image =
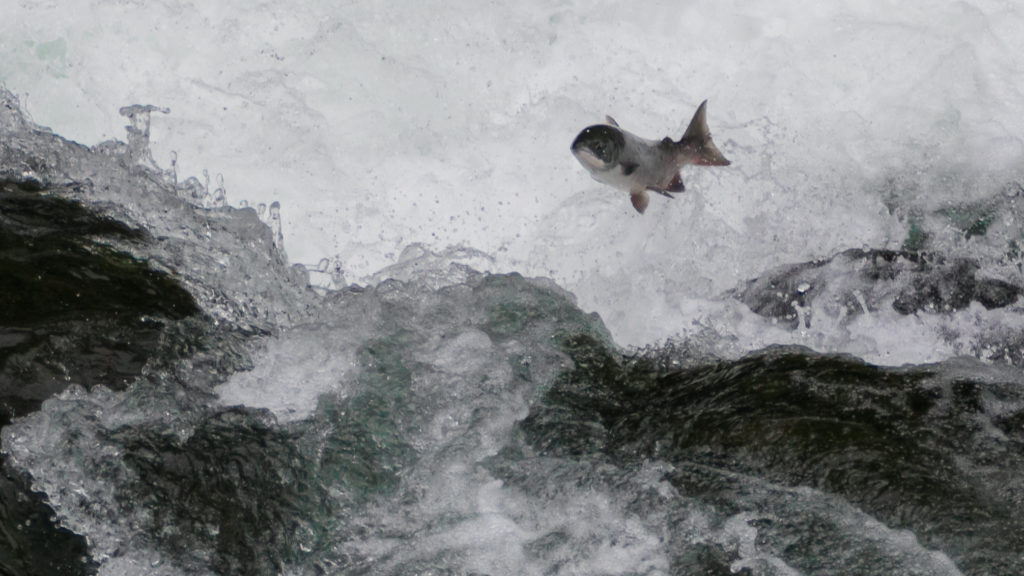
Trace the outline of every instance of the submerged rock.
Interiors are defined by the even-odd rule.
[[[89,148],[65,140],[25,120],[10,93],[0,89],[0,429],[39,409],[45,400],[68,390],[127,390],[139,380],[151,376],[201,389],[203,384],[246,365],[248,355],[241,344],[281,310],[263,299],[261,308],[250,304],[245,291],[266,291],[265,278],[295,286],[276,250],[259,251],[261,244],[272,247],[271,231],[247,211],[199,212],[183,201],[159,172],[133,166],[133,159],[118,145]],[[0,529],[0,569],[9,574],[73,574],[94,571],[82,538],[54,525],[61,511],[48,508],[54,499],[30,488],[32,476],[12,468],[5,454],[5,474],[0,492]],[[209,244],[182,236],[183,230],[204,230]],[[220,307],[241,312],[216,320]],[[248,264],[254,266],[247,279],[236,271]],[[240,256],[231,261],[222,256],[233,251]]]
[[[121,390],[135,379],[152,356],[168,354],[159,345],[167,323],[196,315],[201,311],[190,293],[164,272],[155,270],[126,252],[111,248],[112,242],[139,244],[151,241],[146,234],[51,193],[46,189],[27,191],[12,183],[0,181],[0,392],[3,426],[15,417],[37,408],[42,400],[74,383],[89,388],[97,384]]]
[[[111,247],[112,243],[139,244],[152,241],[145,233],[53,193],[37,181],[0,181],[0,429],[14,419],[38,410],[43,401],[75,384],[89,388],[98,385],[121,391],[131,384],[154,358],[163,363],[182,352],[166,344],[169,326],[201,313],[191,294],[164,272],[155,270],[126,252]],[[0,479],[0,528],[10,537],[0,540],[0,569],[7,574],[85,574],[90,566],[83,539],[53,525],[53,515],[43,495],[29,491],[24,476],[15,474]]]
[[[553,458],[592,466],[604,462],[603,483],[635,485],[635,470],[660,461],[655,493],[628,492],[631,510],[643,517],[691,518],[696,507],[706,519],[709,535],[732,522],[756,536],[757,553],[725,538],[679,533],[669,519],[661,528],[678,556],[671,573],[701,573],[718,570],[724,559],[736,572],[753,555],[781,561],[802,573],[973,574],[1024,573],[1024,426],[1024,383],[1017,372],[999,372],[972,362],[885,370],[848,357],[821,355],[799,348],[772,348],[733,362],[717,362],[678,371],[662,371],[663,358],[647,357],[626,361],[599,344],[580,337],[569,346],[576,369],[563,374],[520,426],[522,438],[489,463],[498,477],[538,497],[553,488],[551,480],[530,467]],[[884,535],[885,530],[907,530],[915,536],[912,547]],[[943,552],[946,558],[914,546]]]
[[[816,301],[822,310],[834,317],[851,318],[888,306],[904,315],[919,313],[947,313],[963,309],[976,301],[988,309],[1001,308],[1016,303],[1024,288],[1002,279],[979,277],[979,265],[966,258],[947,258],[941,255],[907,251],[851,249],[827,259],[781,267],[748,282],[744,287],[733,292],[734,296],[758,314],[793,328],[810,326]]]

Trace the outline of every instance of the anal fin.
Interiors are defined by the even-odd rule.
[[[685,192],[685,188],[680,173],[677,172],[667,186],[663,187],[648,187],[647,189],[655,192],[669,198],[674,198],[673,193]]]
[[[669,184],[665,189],[665,191],[670,192],[685,192],[685,186],[682,179],[681,175],[678,171],[672,179]]]

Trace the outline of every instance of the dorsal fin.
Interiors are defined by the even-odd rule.
[[[707,100],[704,100],[699,106],[681,140],[681,141],[689,141],[702,142],[709,137],[709,133],[706,121],[706,108]]]
[[[614,118],[609,115],[606,115],[606,122],[611,125],[617,127],[619,127],[618,123],[616,122]]]

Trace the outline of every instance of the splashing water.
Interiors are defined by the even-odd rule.
[[[45,496],[60,526],[87,537],[90,565],[103,574],[344,574],[483,573],[493,574],[884,573],[901,575],[1014,573],[1021,570],[1024,387],[1012,353],[992,364],[992,350],[1013,350],[1019,284],[986,275],[982,264],[910,251],[854,251],[754,278],[712,302],[719,315],[674,344],[626,353],[617,347],[601,319],[578,308],[574,297],[549,280],[477,272],[495,264],[488,254],[460,247],[437,253],[413,244],[366,286],[312,287],[305,267],[289,266],[282,253],[280,207],[235,209],[198,203],[158,169],[138,164],[128,147],[75,145],[29,125],[6,93],[2,147],[5,234],[37,244],[48,237],[87,259],[64,262],[78,291],[56,293],[74,304],[37,303],[40,308],[70,314],[30,328],[54,337],[28,345],[26,319],[6,312],[5,371],[26,376],[22,386],[4,389],[9,402],[38,393],[2,431],[5,463]],[[960,330],[952,337],[964,343],[995,342],[969,359],[892,369],[796,347],[772,346],[744,356],[735,334],[760,334],[764,341],[811,329],[853,342],[866,323],[918,322],[934,335],[962,324],[963,314],[977,319],[978,331]],[[117,327],[100,338],[93,318]],[[156,345],[126,348],[143,333]]]

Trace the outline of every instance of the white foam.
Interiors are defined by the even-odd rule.
[[[480,8],[467,2],[321,7],[293,1],[256,10],[241,0],[205,5],[169,0],[156,6],[23,3],[10,7],[0,55],[0,81],[22,95],[36,120],[87,144],[122,135],[118,107],[135,102],[169,107],[172,114],[152,119],[154,158],[164,166],[177,149],[182,177],[209,168],[231,182],[230,203],[281,201],[287,254],[300,263],[338,256],[349,281],[366,282],[413,243],[438,251],[450,245],[478,247],[493,259],[488,269],[549,276],[579,296],[580,306],[600,313],[621,345],[641,345],[678,335],[699,319],[685,310],[775,265],[826,256],[850,247],[898,247],[907,235],[906,210],[978,199],[1017,175],[1024,144],[1023,8],[986,1],[895,5],[881,0],[813,7],[795,1],[756,5],[706,0],[679,6],[652,1],[623,6],[544,0]],[[685,169],[688,192],[672,202],[658,196],[644,217],[634,214],[625,195],[591,181],[567,149],[577,130],[612,113],[625,128],[648,137],[680,134],[697,103],[706,98],[712,134],[733,166]],[[921,360],[918,331],[902,322],[879,329],[898,335],[877,354],[898,363]],[[853,334],[848,351],[865,349]]]
[[[343,397],[354,381],[359,369],[356,359],[357,338],[349,327],[343,328],[313,325],[290,330],[268,341],[252,370],[234,373],[228,381],[215,389],[222,405],[240,405],[271,410],[281,423],[308,418],[315,409],[321,395],[331,393]]]

